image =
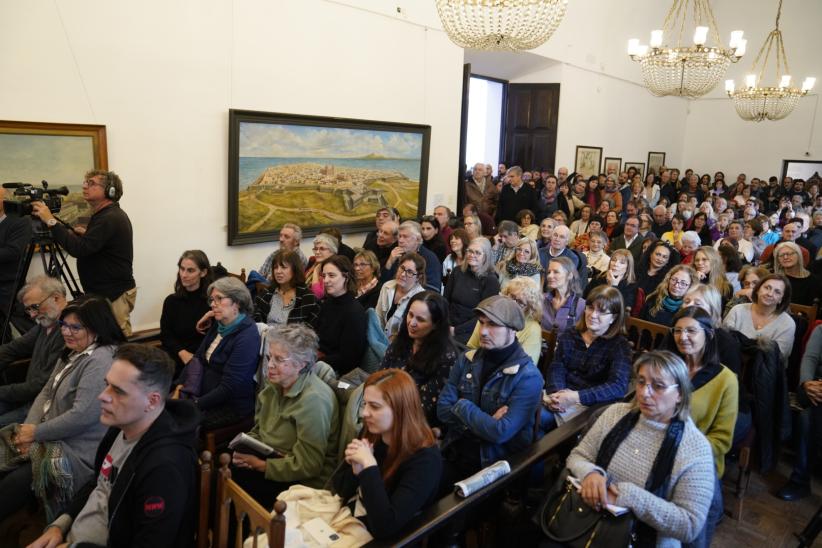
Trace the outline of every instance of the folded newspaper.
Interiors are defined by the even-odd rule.
[[[245,433],[240,433],[232,439],[228,446],[231,449],[241,453],[254,455],[264,459],[275,457],[282,456],[278,451],[264,443],[252,437]]]
[[[486,486],[496,481],[511,472],[509,463],[505,460],[501,460],[485,468],[468,478],[454,484],[458,495],[462,497],[467,497]]]

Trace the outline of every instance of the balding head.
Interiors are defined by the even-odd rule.
[[[560,224],[554,229],[551,239],[550,249],[554,255],[555,255],[563,251],[568,245],[570,237],[570,230],[566,225]]]

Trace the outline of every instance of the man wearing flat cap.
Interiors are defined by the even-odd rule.
[[[480,348],[463,353],[455,364],[437,402],[437,414],[446,429],[445,437],[447,449],[445,454],[448,479],[461,479],[501,459],[505,459],[533,444],[534,421],[543,383],[542,375],[516,339],[516,333],[524,327],[524,315],[517,303],[508,297],[496,295],[482,301],[475,309],[480,327]]]

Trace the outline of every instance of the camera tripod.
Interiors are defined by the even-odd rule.
[[[69,265],[65,252],[59,244],[54,241],[50,231],[42,222],[37,221],[35,225],[32,238],[27,246],[18,266],[14,287],[7,309],[3,311],[5,315],[0,333],[0,340],[5,341],[11,325],[15,301],[18,292],[25,284],[29,269],[35,253],[39,253],[44,273],[50,277],[59,278],[73,298],[77,298],[83,294],[76,277]]]

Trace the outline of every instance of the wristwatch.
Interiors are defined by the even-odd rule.
[[[58,222],[56,218],[50,218],[46,223],[49,228],[56,226],[57,222]]]

